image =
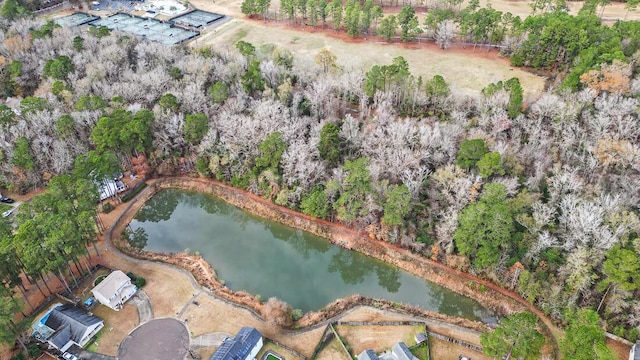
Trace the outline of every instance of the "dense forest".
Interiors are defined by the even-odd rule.
[[[591,10],[574,17],[560,10],[532,16],[517,23],[501,23],[501,30],[489,29],[476,35],[476,25],[465,27],[464,19],[491,8],[450,9],[426,18],[438,27],[449,27],[474,41],[504,43],[513,64],[545,69],[559,76],[560,81],[526,105],[518,78],[487,85],[478,96],[457,95],[440,75],[427,80],[411,75],[406,59],[396,57],[391,64],[377,65],[362,73],[341,71],[329,50],[319,52],[315,71],[298,69],[294,54],[274,46],[258,47],[242,41],[225,48],[167,47],[103,29],[60,28],[52,22],[27,16],[28,11],[10,0],[4,3],[0,23],[0,99],[21,99],[0,106],[0,187],[23,193],[47,185],[47,191],[21,207],[13,232],[7,218],[0,219],[0,274],[3,279],[0,336],[9,340],[19,328],[7,315],[20,311],[19,300],[8,288],[20,287],[21,271],[32,279],[51,273],[65,281],[70,266],[82,267],[80,257],[88,255],[99,226],[96,222],[97,182],[131,166],[133,156],[144,155],[157,175],[191,174],[218,179],[315,217],[343,223],[514,290],[571,330],[579,321],[597,325],[600,317],[606,330],[634,341],[640,333],[640,216],[640,128],[638,124],[640,100],[640,26],[636,21],[603,26]],[[567,358],[579,358],[580,346],[563,345]]]

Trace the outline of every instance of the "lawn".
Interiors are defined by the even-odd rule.
[[[458,359],[459,355],[465,356],[474,360],[492,360],[494,357],[489,357],[483,354],[466,348],[452,343],[430,337],[429,340],[429,350],[431,359]]]
[[[343,339],[347,341],[352,348],[354,354],[356,355],[367,349],[371,349],[379,353],[390,349],[396,343],[401,341],[410,346],[415,344],[414,337],[416,333],[423,331],[421,327],[417,326],[387,325],[362,325],[358,326],[337,326],[336,329]]]
[[[8,210],[12,208],[14,208],[10,205],[4,204],[5,203],[0,203],[0,213],[4,213],[3,212]]]
[[[423,344],[411,350],[412,354],[418,358],[420,360],[425,360],[429,359],[429,350],[427,344]]]

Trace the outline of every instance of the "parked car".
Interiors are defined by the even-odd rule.
[[[14,209],[13,208],[8,210],[7,210],[2,213],[2,217],[7,217],[11,215],[13,213]]]
[[[11,204],[15,202],[13,199],[5,197],[0,197],[0,202],[4,203]]]
[[[62,356],[63,359],[68,360],[79,360],[79,359],[76,355],[66,352],[65,352]]]

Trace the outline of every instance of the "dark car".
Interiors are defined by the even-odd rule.
[[[13,199],[5,197],[0,197],[0,202],[4,203],[11,204],[15,202]]]

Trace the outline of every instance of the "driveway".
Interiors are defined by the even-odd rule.
[[[139,317],[139,324],[146,323],[154,318],[153,310],[150,299],[148,295],[144,290],[138,290],[138,292],[130,299],[130,303],[136,307],[138,311]]]
[[[211,333],[207,333],[199,336],[192,339],[190,349],[195,350],[205,347],[220,346],[226,337],[232,338],[233,336],[229,334],[225,333],[217,332],[213,332]]]
[[[80,359],[85,360],[116,360],[116,358],[112,356],[105,355],[97,353],[90,352],[86,350],[83,350],[80,354]]]

